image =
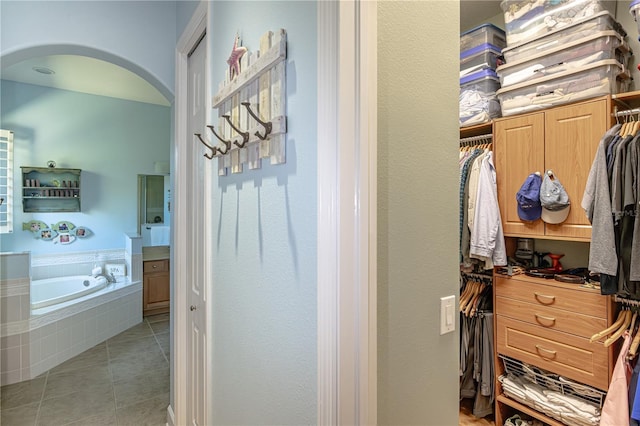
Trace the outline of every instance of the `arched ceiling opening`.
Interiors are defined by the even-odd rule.
[[[173,100],[173,94],[149,72],[123,58],[90,48],[78,46],[43,46],[35,48],[30,48],[2,56],[0,75],[1,79],[96,95],[105,96],[165,106],[170,106]]]

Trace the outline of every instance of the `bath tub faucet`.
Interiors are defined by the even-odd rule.
[[[107,280],[108,283],[113,283],[117,282],[117,281],[113,273],[111,272],[109,273],[104,275]]]

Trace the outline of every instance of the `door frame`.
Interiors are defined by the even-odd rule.
[[[330,425],[344,424],[375,425],[377,421],[377,2],[366,0],[317,1],[318,116],[317,259],[317,356],[317,424]],[[181,173],[189,167],[184,161],[187,101],[186,77],[188,55],[206,29],[209,2],[201,2],[179,40],[176,51],[174,182],[175,209],[172,229],[185,229],[189,202]],[[173,346],[174,407],[168,407],[168,425],[186,424],[186,364],[187,360],[186,335],[188,304],[185,274],[187,241],[183,233],[176,233],[173,239],[175,265],[173,274],[174,302],[172,308],[174,323]],[[213,379],[207,374],[207,390],[211,391]],[[207,93],[210,86],[207,72]]]
[[[318,370],[318,425],[377,425],[377,2],[366,0],[318,1],[318,138],[317,143],[318,173],[317,274]]]
[[[173,162],[174,190],[174,209],[172,229],[188,229],[188,209],[192,203],[186,183],[186,174],[190,167],[186,160],[187,144],[193,142],[186,137],[188,118],[188,56],[197,45],[207,30],[208,2],[201,0],[176,45],[175,94],[174,112],[175,118]],[[186,256],[189,241],[185,232],[173,232],[173,254],[174,264],[172,268],[173,300],[171,308],[173,320],[172,357],[173,397],[173,406],[169,405],[167,418],[169,426],[188,424],[187,380],[188,376],[186,367],[189,362],[189,353],[186,346],[188,325],[189,287],[186,282],[188,262]],[[206,111],[210,110],[209,106],[210,98],[209,93],[210,81],[208,62],[206,60],[205,107]],[[205,374],[207,392],[211,391],[212,379]],[[211,282],[210,268],[202,264],[206,271],[207,283]],[[207,304],[205,317],[210,318],[210,304]],[[209,38],[207,38],[206,52],[208,57],[209,47]],[[207,339],[210,345],[212,339]]]

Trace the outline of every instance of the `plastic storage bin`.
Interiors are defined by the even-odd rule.
[[[638,28],[638,32],[640,35],[640,22],[638,18],[638,15],[640,15],[640,0],[633,0],[630,4],[629,10],[630,14],[631,14],[636,22]]]
[[[497,70],[502,88],[515,84],[534,81],[543,77],[559,73],[583,68],[588,64],[607,59],[616,59],[626,67],[627,60],[630,55],[630,47],[616,31],[602,31],[569,43],[562,43],[560,39],[555,48],[535,55],[527,59],[500,66]]]
[[[524,43],[545,35],[550,32],[574,24],[579,21],[592,16],[608,8],[615,9],[616,1],[584,0],[504,0],[500,3],[504,13],[506,38],[508,46]]]
[[[500,102],[503,116],[507,116],[551,107],[599,96],[627,91],[630,79],[630,75],[619,62],[613,59],[609,59],[590,64],[580,69],[572,70],[541,78],[531,82],[527,82],[503,88],[497,91],[497,97]]]
[[[501,51],[506,63],[516,62],[527,59],[534,56],[554,49],[562,45],[566,45],[576,40],[579,40],[598,32],[612,30],[617,31],[623,39],[627,34],[621,25],[615,20],[613,15],[607,11],[602,11],[592,16],[582,20],[577,21],[573,24],[550,32],[543,36],[529,42],[508,46]]]
[[[462,127],[478,124],[490,121],[492,118],[499,117],[501,112],[499,103],[496,97],[496,91],[501,87],[496,73],[490,69],[486,69],[464,77],[460,79],[459,113],[460,125]]]
[[[505,48],[506,44],[505,31],[492,24],[485,24],[480,26],[479,26],[465,32],[460,35],[460,51],[463,52],[483,44],[490,44],[499,49]]]
[[[486,43],[460,53],[460,77],[485,69],[491,69],[495,70],[499,64],[499,59],[501,56],[501,50],[495,46]]]

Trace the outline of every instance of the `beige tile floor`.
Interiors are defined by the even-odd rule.
[[[0,388],[0,425],[5,426],[40,426],[69,425],[82,426],[165,425],[167,409],[169,402],[169,318],[168,313],[145,318],[141,323],[67,361],[34,379]]]

